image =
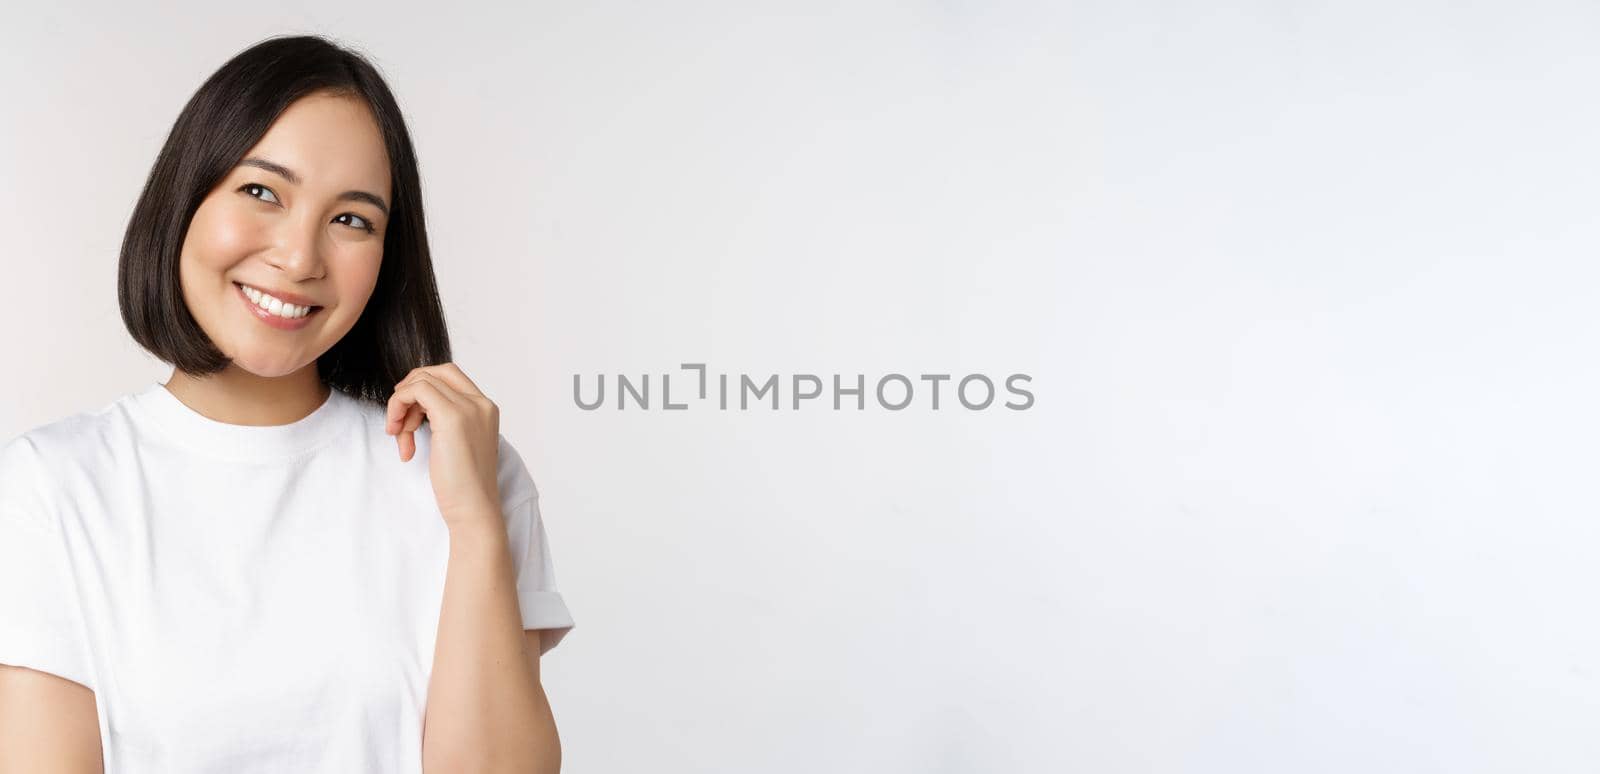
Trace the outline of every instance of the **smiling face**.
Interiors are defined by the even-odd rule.
[[[390,167],[382,136],[369,107],[359,99],[319,91],[291,103],[238,165],[201,202],[188,229],[180,255],[180,283],[187,308],[217,348],[233,360],[232,366],[262,377],[285,376],[311,364],[344,336],[360,317],[379,277],[391,190]],[[258,290],[284,301],[313,307],[310,314],[295,319],[294,311],[259,295]]]

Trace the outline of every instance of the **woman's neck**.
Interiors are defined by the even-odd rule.
[[[165,388],[187,406],[206,417],[222,423],[257,426],[290,424],[307,416],[319,408],[329,397],[330,388],[322,384],[314,362],[293,373],[280,377],[261,377],[233,365],[220,372],[202,377],[193,377],[175,368]]]

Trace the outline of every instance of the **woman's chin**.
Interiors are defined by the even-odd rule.
[[[236,355],[231,358],[233,366],[252,375],[264,378],[276,378],[290,375],[309,365],[311,361],[301,362],[297,360],[285,360],[265,356],[264,355]]]

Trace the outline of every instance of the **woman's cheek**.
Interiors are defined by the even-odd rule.
[[[364,304],[375,288],[380,271],[382,258],[382,243],[351,245],[350,249],[340,252],[336,269],[340,277],[340,285],[348,290],[350,296],[345,300],[349,304],[359,306]]]
[[[241,213],[225,207],[217,207],[208,212],[198,212],[190,231],[190,237],[200,249],[199,257],[206,263],[219,266],[228,266],[252,252],[262,236],[259,224],[245,213]]]

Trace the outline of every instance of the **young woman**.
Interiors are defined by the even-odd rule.
[[[15,435],[0,454],[0,772],[556,772],[561,760],[556,728],[540,679],[539,659],[574,626],[555,581],[535,486],[522,460],[498,431],[498,407],[453,363],[429,254],[416,160],[405,122],[385,81],[365,58],[322,38],[301,36],[266,39],[226,63],[191,97],[166,140],[126,229],[117,282],[123,319],[136,342],[174,369],[170,376],[94,409]]]

